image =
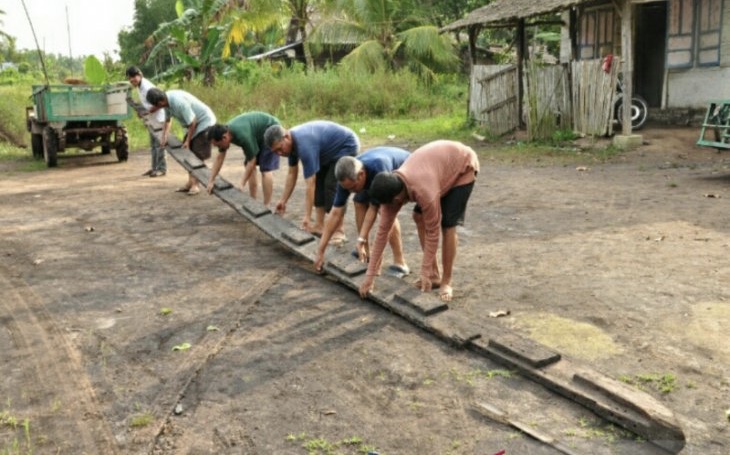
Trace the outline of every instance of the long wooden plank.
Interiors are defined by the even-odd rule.
[[[666,452],[677,453],[685,446],[685,436],[672,411],[646,393],[629,387],[534,342],[489,322],[468,320],[453,312],[438,307],[438,298],[430,294],[414,293],[402,280],[387,276],[381,276],[369,299],[449,343],[467,348],[485,357],[517,370],[525,377],[589,409],[599,416],[645,439]],[[227,190],[213,192],[269,236],[300,257],[311,260],[315,257],[317,241],[303,241],[308,234],[301,231],[302,236],[293,233],[298,229],[292,222],[271,213],[256,217],[243,208],[243,202],[251,198],[231,186]],[[357,290],[364,277],[363,265],[345,251],[326,263],[324,270],[347,287]],[[167,152],[188,171],[193,171],[189,159],[193,152],[184,149],[168,147]],[[210,172],[197,172],[204,180]]]

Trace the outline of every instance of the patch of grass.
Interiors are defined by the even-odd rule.
[[[495,377],[511,378],[513,374],[512,371],[499,369],[493,370],[486,370],[479,368],[463,372],[457,370],[453,368],[450,371],[451,377],[458,382],[463,382],[473,387],[479,379],[489,380]]]
[[[642,439],[630,432],[614,425],[603,421],[598,422],[594,422],[584,417],[580,417],[577,422],[578,428],[572,428],[563,431],[564,436],[589,439],[598,439],[610,444],[616,443],[617,441],[631,439],[631,440],[642,441]]]
[[[643,390],[647,387],[652,388],[662,394],[667,394],[673,391],[677,385],[676,376],[670,373],[659,374],[655,374],[651,374],[623,375],[619,377],[619,380],[626,383],[637,387]]]
[[[308,455],[333,455],[343,453],[340,449],[346,450],[346,453],[366,453],[378,450],[374,446],[366,444],[362,437],[357,436],[353,436],[337,441],[333,442],[321,437],[310,437],[305,431],[298,434],[290,434],[285,437],[286,441],[293,443],[300,444],[306,451]]]
[[[5,443],[0,447],[0,455],[31,455],[34,451],[31,435],[30,420],[27,418],[20,419],[9,411],[0,412],[0,430],[6,428],[15,434]]]
[[[502,143],[492,144],[486,143],[484,147],[479,147],[479,154],[481,158],[499,162],[520,165],[567,165],[604,163],[610,161],[623,152],[614,147],[579,148],[571,145],[557,146],[548,142],[536,142],[508,141]]]
[[[462,445],[461,441],[455,440],[453,441],[452,441],[449,448],[446,452],[447,455],[455,455],[461,453],[459,450],[460,449]]]
[[[154,421],[154,416],[148,412],[143,412],[145,413],[138,414],[132,417],[130,420],[129,426],[132,428],[139,428],[146,427]]]

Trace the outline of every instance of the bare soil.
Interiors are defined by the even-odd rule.
[[[3,163],[0,194],[0,454],[350,454],[376,452],[383,454],[554,454],[560,452],[474,410],[479,402],[499,407],[528,426],[557,438],[578,454],[654,454],[654,447],[606,423],[585,409],[486,359],[450,346],[311,269],[311,264],[296,258],[217,199],[203,194],[191,197],[172,191],[186,180],[183,170],[171,159],[166,178],[142,178],[150,156],[142,150],[122,164],[107,156],[61,159],[59,169],[22,173]],[[695,146],[697,128],[643,130],[646,145],[603,162],[587,152],[577,158],[507,159],[490,144],[476,144],[483,165],[460,237],[452,311],[513,329],[607,375],[634,384],[673,409],[688,438],[683,454],[730,454],[730,351],[726,342],[730,320],[730,206],[730,155]],[[415,229],[407,211],[401,214],[408,260],[414,270],[421,261]],[[237,184],[243,171],[240,152],[231,151],[222,174]],[[302,203],[301,184],[285,217],[298,223]],[[275,198],[281,190],[285,171],[278,172]],[[357,235],[348,223],[349,245]],[[509,315],[491,319],[499,310]]]

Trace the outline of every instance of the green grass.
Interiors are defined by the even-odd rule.
[[[144,413],[133,416],[130,420],[129,426],[133,428],[139,428],[146,427],[154,421],[154,416],[148,412],[144,412]]]
[[[285,437],[286,441],[295,444],[300,444],[302,448],[306,451],[307,455],[329,455],[352,454],[365,454],[372,451],[377,451],[376,447],[368,444],[360,436],[353,436],[334,442],[322,437],[313,437],[308,435],[304,432],[297,434],[290,434]]]
[[[179,87],[160,86],[164,89],[181,88],[191,92],[212,108],[219,122],[224,122],[241,113],[253,110],[267,111],[277,116],[285,126],[293,126],[313,119],[329,119],[350,127],[359,135],[364,149],[379,145],[393,145],[412,150],[435,139],[451,139],[467,143],[476,149],[482,158],[516,164],[586,164],[608,161],[621,152],[612,147],[583,150],[572,145],[575,136],[569,131],[559,131],[542,143],[527,143],[509,139],[513,134],[502,137],[488,137],[482,141],[475,139],[474,134],[485,136],[484,128],[471,124],[466,112],[468,83],[464,77],[445,77],[427,87],[409,73],[362,75],[343,74],[337,68],[305,73],[301,67],[280,68],[257,64],[242,63],[235,73],[221,79],[211,88],[192,82]],[[0,120],[5,136],[17,143],[27,144],[30,139],[25,127],[25,107],[30,102],[31,82],[26,81],[0,87],[3,102],[0,108]],[[141,121],[134,115],[125,121],[131,152],[147,152],[150,138]],[[21,170],[37,170],[45,168],[42,164],[33,164],[30,150],[10,146],[0,140],[0,160],[19,162]],[[180,137],[184,130],[173,120],[173,133]]]
[[[677,379],[675,375],[671,373],[666,373],[660,374],[653,373],[649,374],[623,375],[619,377],[619,380],[623,382],[637,387],[643,390],[647,387],[651,388],[662,394],[667,394],[672,392],[677,386]]]
[[[0,432],[5,433],[14,433],[10,438],[4,442],[0,443],[0,455],[31,455],[34,451],[31,435],[30,419],[26,418],[21,419],[7,411],[0,412]]]

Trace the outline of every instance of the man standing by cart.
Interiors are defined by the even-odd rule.
[[[165,149],[160,144],[160,138],[165,120],[165,114],[163,110],[148,114],[148,124],[151,129],[149,133],[151,152],[151,168],[141,175],[145,176],[157,177],[166,175],[167,167]],[[140,100],[145,109],[150,112],[152,105],[147,101],[146,97],[149,90],[156,87],[148,79],[144,77],[142,72],[137,66],[130,66],[126,71],[126,75],[130,84],[138,90]]]

